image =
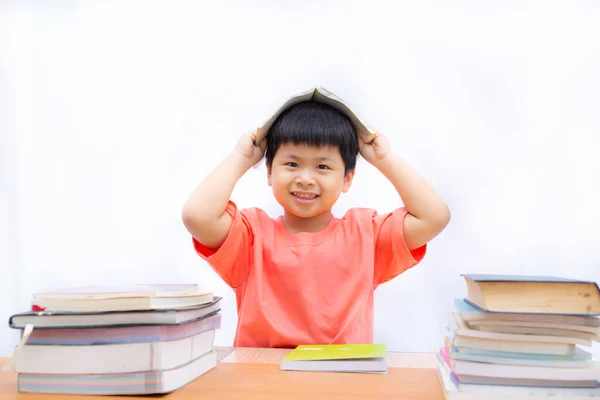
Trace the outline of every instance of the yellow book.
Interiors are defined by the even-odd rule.
[[[283,358],[280,366],[282,370],[314,371],[331,372],[351,372],[374,373],[387,373],[387,348],[385,344],[334,344],[330,345],[300,345]]]

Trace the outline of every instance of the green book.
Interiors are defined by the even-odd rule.
[[[385,344],[334,344],[330,345],[300,345],[283,358],[280,366],[282,370],[337,372],[378,373],[387,373],[387,348]]]

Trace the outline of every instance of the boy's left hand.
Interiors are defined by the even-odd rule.
[[[376,132],[372,141],[369,143],[364,142],[363,138],[359,136],[359,151],[362,157],[372,164],[375,164],[380,161],[387,157],[391,152],[391,146],[387,138],[383,134]]]

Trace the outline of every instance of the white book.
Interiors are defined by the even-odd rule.
[[[491,339],[455,335],[452,345],[459,349],[468,348],[478,350],[518,353],[555,355],[574,355],[577,347],[573,344],[565,343],[525,342],[515,341],[506,341]]]
[[[472,329],[461,317],[459,313],[450,313],[448,328],[452,345],[459,348],[471,348],[479,350],[486,350],[519,353],[539,354],[572,355],[578,345],[588,347],[592,345],[592,340],[588,338],[543,335],[491,332]]]
[[[22,373],[18,375],[18,391],[24,393],[68,394],[87,395],[142,395],[170,393],[182,387],[215,368],[217,364],[217,352],[213,350],[196,358],[185,364],[172,369],[150,372],[144,372],[125,374],[46,374],[26,374]]]
[[[600,333],[600,318],[596,316],[585,316],[577,315],[555,314],[512,313],[492,312],[483,311],[469,304],[462,298],[455,298],[454,303],[455,307],[464,321],[471,323],[477,322],[488,323],[493,323],[501,321],[511,324],[517,322],[523,322],[537,324],[557,324],[562,326],[581,327],[590,327],[595,328],[594,332]]]
[[[477,330],[472,328],[463,321],[458,313],[450,313],[450,324],[449,328],[457,335],[475,338],[513,342],[525,342],[567,344],[586,346],[592,346],[592,338],[586,338],[570,336],[562,336],[537,334],[509,333]]]
[[[215,330],[209,330],[193,336],[178,340],[135,343],[122,343],[118,344],[58,346],[54,345],[25,345],[16,353],[15,362],[15,371],[19,373],[42,374],[117,374],[158,371],[172,369],[185,364],[201,355],[209,352],[213,349]]]
[[[489,327],[504,326],[525,327],[566,330],[571,331],[585,332],[593,334],[600,335],[600,327],[569,324],[545,322],[527,321],[499,320],[476,320],[472,321],[467,321],[470,326],[477,327],[485,326]]]
[[[483,324],[481,325],[476,325],[472,328],[484,332],[511,333],[514,334],[539,335],[544,336],[556,336],[578,338],[591,341],[600,341],[600,336],[597,334],[588,332],[565,329],[541,327],[521,326],[499,325],[491,325]]]
[[[527,386],[493,385],[495,384],[471,384],[459,383],[451,377],[451,371],[444,362],[438,362],[437,371],[444,394],[445,400],[538,400],[545,398],[556,400],[582,400],[593,397],[600,397],[600,387],[584,388],[537,387]]]
[[[211,303],[179,308],[171,308],[156,310],[150,310],[115,312],[53,312],[49,311],[37,312],[30,311],[12,315],[9,319],[9,327],[17,329],[23,329],[29,324],[34,325],[35,329],[46,328],[80,328],[128,326],[144,326],[151,325],[155,326],[183,324],[206,316],[220,310],[221,297],[215,296]]]
[[[575,368],[514,365],[485,363],[457,360],[453,360],[451,366],[454,373],[458,375],[482,376],[492,378],[519,379],[535,379],[546,380],[569,381],[589,381],[600,380],[600,366],[592,363],[587,367]]]
[[[509,353],[477,351],[470,349],[461,349],[461,351],[451,351],[447,354],[453,360],[468,361],[485,363],[515,365],[532,366],[559,367],[566,368],[581,368],[591,366],[590,354],[581,349],[577,348],[574,355],[565,357],[557,356],[553,358],[539,355],[518,353]]]

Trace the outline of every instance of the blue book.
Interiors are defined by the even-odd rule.
[[[484,321],[514,321],[516,326],[521,322],[544,324],[558,324],[566,326],[572,326],[576,331],[578,327],[600,328],[600,318],[593,316],[567,315],[561,314],[528,313],[502,312],[490,312],[481,309],[473,305],[463,298],[454,298],[454,305],[457,312],[465,322],[469,323],[474,322],[484,323]],[[584,329],[586,332],[591,330]]]

